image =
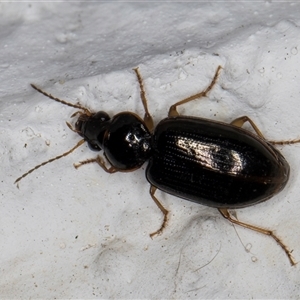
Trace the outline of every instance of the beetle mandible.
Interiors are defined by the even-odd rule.
[[[91,150],[98,151],[103,150],[104,155],[109,164],[100,156],[74,164],[75,168],[90,163],[96,163],[105,171],[109,173],[133,171],[139,168],[148,160],[149,161],[146,171],[146,177],[150,184],[150,195],[164,216],[163,222],[158,230],[150,234],[151,237],[161,234],[167,223],[169,212],[160,202],[155,195],[157,189],[181,198],[218,209],[222,216],[232,223],[270,236],[278,243],[288,256],[291,266],[296,264],[289,249],[272,231],[240,221],[230,214],[229,209],[236,209],[256,204],[269,199],[282,190],[288,181],[290,168],[286,160],[273,145],[295,144],[300,142],[300,139],[287,141],[268,141],[249,117],[245,116],[237,118],[229,124],[202,118],[183,116],[179,115],[177,107],[199,98],[206,97],[208,93],[215,85],[222,67],[218,66],[213,78],[208,87],[203,91],[173,104],[169,110],[168,117],[160,121],[158,125],[154,127],[153,119],[148,109],[143,81],[138,68],[133,69],[139,82],[141,99],[145,113],[143,119],[132,112],[120,112],[111,118],[106,112],[102,111],[94,113],[79,104],[73,104],[55,97],[32,84],[33,88],[47,97],[63,104],[79,109],[71,117],[78,116],[74,129],[67,121],[68,127],[83,138],[70,150],[60,155],[42,163],[31,169],[16,180],[16,184],[30,173],[44,165],[67,155],[86,142]],[[242,128],[245,122],[249,122],[256,134]]]

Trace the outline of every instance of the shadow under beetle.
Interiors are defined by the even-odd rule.
[[[219,65],[209,86],[203,91],[176,103],[170,107],[168,117],[164,119],[154,128],[152,117],[148,110],[143,81],[138,69],[134,69],[140,86],[140,94],[145,113],[143,119],[131,112],[121,112],[111,118],[106,112],[101,111],[94,113],[79,104],[73,104],[54,97],[32,84],[33,88],[44,95],[63,104],[80,109],[71,116],[79,116],[74,128],[67,122],[69,128],[84,138],[72,149],[33,168],[17,179],[16,183],[38,168],[44,165],[67,155],[86,142],[91,150],[98,151],[102,150],[108,162],[109,167],[101,156],[74,164],[76,168],[82,165],[95,162],[108,173],[133,171],[139,168],[149,159],[146,176],[150,184],[150,195],[163,214],[164,218],[161,227],[149,236],[161,234],[167,223],[168,217],[168,211],[160,202],[155,195],[157,189],[181,198],[218,209],[221,215],[233,223],[270,236],[278,243],[288,256],[291,266],[296,264],[287,246],[272,231],[240,221],[232,216],[228,210],[245,207],[259,203],[272,197],[282,190],[288,181],[290,169],[286,160],[273,145],[277,144],[281,145],[299,143],[300,140],[282,141],[267,141],[251,119],[245,116],[236,119],[229,124],[201,118],[182,116],[177,112],[177,106],[184,104],[207,95],[216,83],[221,69]],[[250,132],[241,128],[246,121],[250,123],[256,134]]]

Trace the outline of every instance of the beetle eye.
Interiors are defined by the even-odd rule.
[[[93,117],[93,119],[96,119],[102,121],[100,122],[104,122],[110,120],[110,119],[109,115],[105,112],[104,111],[100,111],[96,113],[95,114]]]
[[[89,142],[88,141],[88,146],[90,150],[95,151],[100,151],[101,149],[97,144],[93,144]]]

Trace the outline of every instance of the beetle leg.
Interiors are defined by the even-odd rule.
[[[118,171],[119,170],[115,168],[111,166],[112,167],[107,167],[102,157],[98,155],[96,158],[92,159],[88,159],[75,164],[74,165],[74,166],[76,169],[83,165],[90,163],[97,163],[102,169],[108,173],[114,173]]]
[[[293,144],[300,143],[300,139],[296,139],[292,140],[287,140],[279,141],[269,140],[268,142],[274,145],[289,145]]]
[[[150,188],[150,194],[152,198],[161,211],[164,215],[163,223],[162,224],[160,228],[156,231],[150,234],[150,236],[151,238],[156,235],[160,235],[165,227],[166,227],[167,222],[168,218],[168,215],[169,211],[163,207],[163,206],[158,199],[154,195],[157,189],[157,188],[151,185]]]
[[[133,69],[134,70],[137,76],[138,81],[140,86],[140,94],[144,109],[145,110],[144,121],[149,131],[152,132],[154,127],[153,119],[149,112],[147,104],[147,100],[145,94],[143,82],[142,78],[137,67]]]
[[[242,116],[232,121],[230,124],[239,127],[241,127],[245,124],[243,123],[249,122],[257,134],[259,136],[264,139],[265,139],[263,135],[256,125],[255,124],[250,118],[246,116]]]
[[[255,124],[249,117],[245,116],[243,116],[232,121],[230,124],[238,127],[242,127],[244,123],[248,121],[251,125],[257,134],[262,138],[266,140],[261,132]],[[270,144],[277,145],[288,145],[293,144],[300,143],[300,139],[295,139],[291,140],[285,140],[281,141],[267,140]]]
[[[194,100],[198,98],[205,97],[207,94],[213,87],[216,83],[221,69],[223,67],[219,66],[218,67],[212,80],[209,86],[203,91],[194,95],[184,99],[172,105],[169,110],[168,117],[174,117],[179,116],[179,114],[177,110],[177,106],[187,103]]]
[[[274,231],[269,230],[259,227],[253,225],[238,221],[238,220],[232,218],[228,210],[226,209],[220,208],[218,209],[222,216],[232,223],[236,224],[241,226],[261,233],[272,237],[281,247],[285,252],[287,255],[292,266],[296,264],[291,254],[291,251],[289,251],[287,246],[272,232]]]

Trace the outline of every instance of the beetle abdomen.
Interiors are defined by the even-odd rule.
[[[152,141],[153,153],[147,169],[147,179],[151,184],[168,193],[205,205],[216,207],[237,208],[251,205],[266,200],[284,188],[289,176],[289,165],[281,154],[271,145],[248,131],[231,125],[198,118],[177,117],[162,120],[156,128]]]

